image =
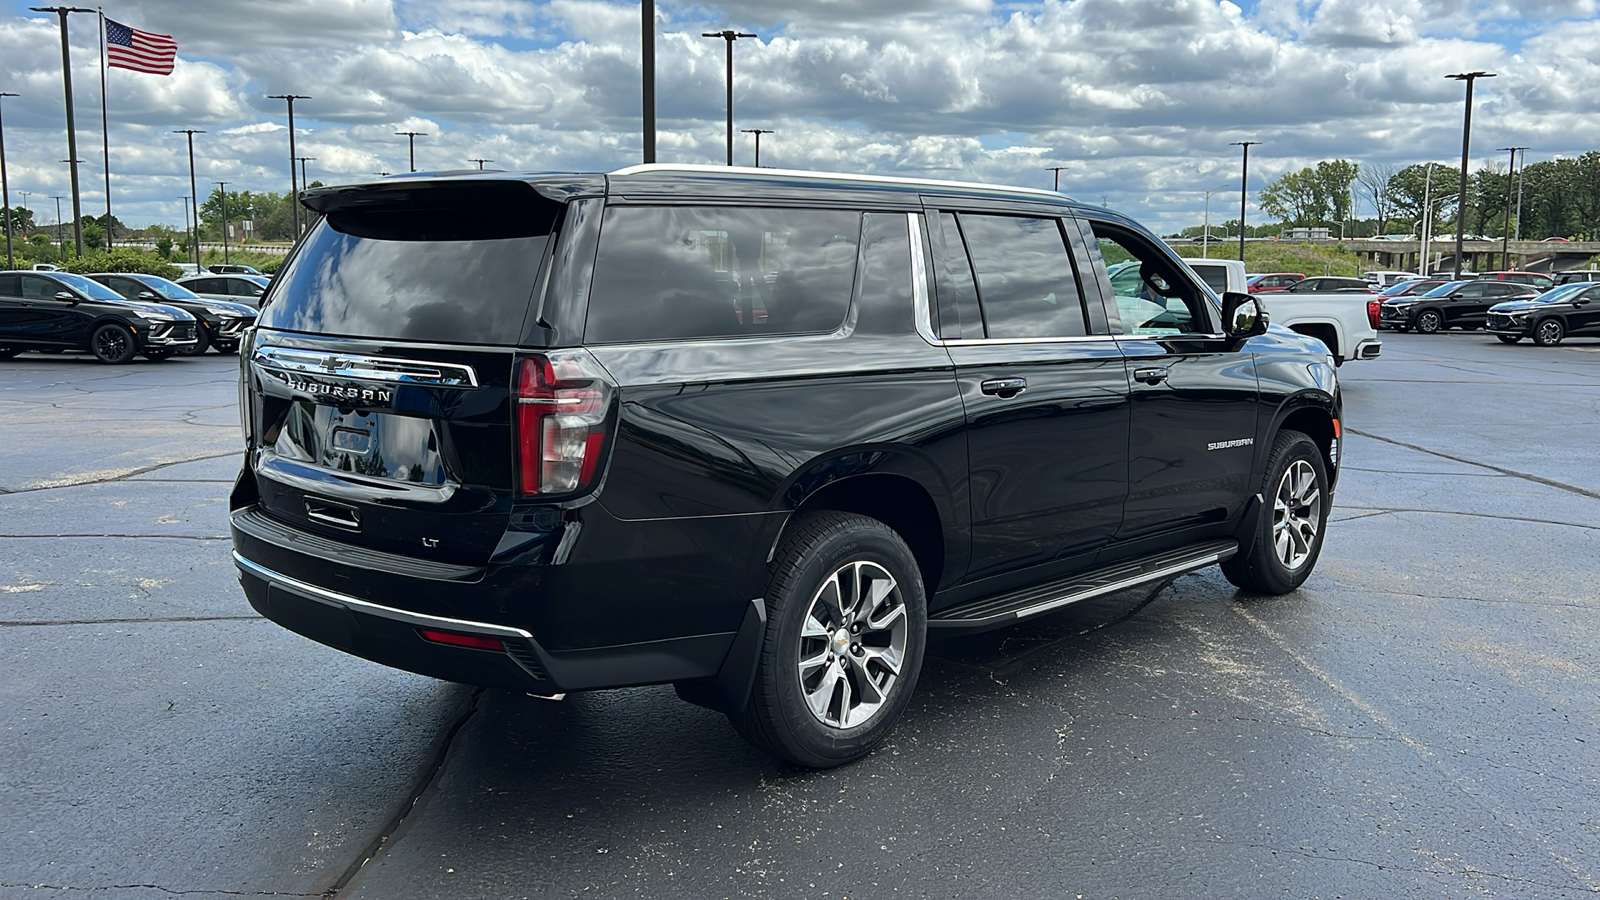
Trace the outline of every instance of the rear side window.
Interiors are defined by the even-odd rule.
[[[524,184],[466,183],[457,185],[372,191],[331,210],[317,223],[264,302],[259,324],[266,328],[345,336],[473,344],[514,344],[520,342],[539,268],[562,205],[541,197]],[[247,289],[248,279],[228,279]]]
[[[711,337],[832,332],[844,322],[854,283],[862,213],[849,211],[769,208],[617,206],[605,210],[585,328],[586,343],[680,340]]]
[[[1066,337],[1087,335],[1085,313],[1077,279],[1058,223],[1056,219],[964,214],[958,216],[977,278],[978,294],[988,337],[994,339]]]

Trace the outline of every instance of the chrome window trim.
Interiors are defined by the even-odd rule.
[[[532,639],[532,633],[519,628],[417,613],[384,606],[314,585],[276,572],[245,558],[235,549],[233,556],[236,566],[269,582],[322,603],[345,608],[352,612],[365,613],[415,626],[440,628],[501,638]]]
[[[251,357],[252,363],[269,369],[300,374],[370,382],[477,388],[479,384],[475,370],[471,366],[451,363],[425,362],[287,347],[257,346]]]
[[[930,293],[928,288],[927,263],[923,246],[922,217],[920,213],[907,213],[910,242],[915,320],[916,329],[921,337],[930,344],[939,346],[942,342],[932,327]]]
[[[1105,342],[1111,342],[1117,340],[1119,336],[1106,334],[1099,335],[1022,338],[994,338],[952,339],[941,341],[944,346],[976,346],[1022,344],[1063,344]]]

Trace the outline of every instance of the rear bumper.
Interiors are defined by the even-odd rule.
[[[1363,360],[1374,359],[1380,356],[1382,348],[1381,342],[1373,339],[1369,339],[1358,342],[1354,353],[1350,358]]]

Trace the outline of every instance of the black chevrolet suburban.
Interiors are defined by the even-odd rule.
[[[926,638],[1005,626],[1073,603],[1219,563],[1232,583],[1258,594],[1294,591],[1317,563],[1338,469],[1341,401],[1332,360],[1319,342],[1273,327],[1250,295],[1214,296],[1164,244],[1125,216],[1044,191],[908,179],[655,164],[595,175],[448,173],[308,191],[302,202],[320,217],[275,278],[242,351],[241,410],[248,455],[230,501],[234,556],[250,604],[289,630],[371,660],[439,678],[542,695],[669,682],[684,699],[724,712],[757,747],[804,766],[827,767],[860,757],[885,736],[916,686]],[[1106,266],[1132,260],[1141,277],[1113,288]]]

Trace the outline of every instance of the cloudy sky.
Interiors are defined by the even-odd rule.
[[[1050,186],[1049,166],[1063,166],[1063,192],[1118,207],[1163,231],[1198,223],[1207,190],[1214,222],[1238,210],[1239,140],[1253,140],[1251,192],[1278,174],[1329,158],[1395,164],[1459,160],[1463,90],[1447,73],[1483,69],[1499,75],[1479,83],[1474,121],[1474,162],[1502,160],[1493,148],[1526,144],[1531,162],[1600,148],[1600,0],[1068,0],[1018,4],[981,0],[728,0],[716,5],[657,1],[658,155],[662,162],[722,163],[724,156],[723,42],[699,34],[731,27],[760,35],[736,44],[735,128],[765,128],[764,165]],[[105,11],[126,25],[174,35],[180,48],[176,72],[166,78],[112,68],[108,75],[113,204],[128,223],[180,222],[189,176],[180,128],[196,128],[198,180],[258,190],[287,190],[287,130],[281,93],[311,95],[296,105],[298,148],[313,179],[339,183],[407,169],[405,131],[417,131],[418,169],[464,169],[475,156],[512,170],[608,170],[640,160],[639,7],[582,0],[116,0]],[[0,90],[22,95],[4,100],[5,147],[13,198],[54,222],[54,196],[68,191],[59,32],[54,15],[31,13],[21,0],[0,0]],[[85,213],[104,211],[95,16],[74,15],[72,56]],[[736,161],[752,161],[750,136],[738,134]]]

